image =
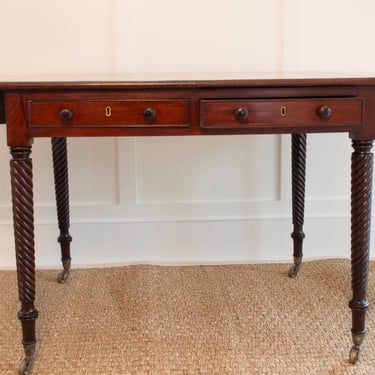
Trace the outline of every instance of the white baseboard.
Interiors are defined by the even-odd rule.
[[[73,223],[71,227],[72,242],[71,248],[73,267],[98,267],[142,263],[178,265],[197,264],[221,264],[271,262],[292,262],[292,241],[290,237],[292,227],[289,219],[265,219],[259,220],[200,222],[189,222],[123,223]],[[348,218],[308,218],[305,223],[304,259],[335,258],[350,258],[350,223]],[[49,268],[60,267],[60,251],[56,239],[58,235],[56,224],[35,225],[36,262],[37,267]],[[13,231],[10,225],[1,225],[0,232],[2,255],[0,259],[0,268],[15,268]]]

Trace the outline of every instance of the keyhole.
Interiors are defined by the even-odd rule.
[[[105,115],[108,117],[110,117],[112,113],[111,107],[109,106],[108,105],[105,109]]]
[[[287,114],[287,108],[284,106],[282,106],[280,110],[280,113],[282,117],[285,117]]]

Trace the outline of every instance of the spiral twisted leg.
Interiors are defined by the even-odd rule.
[[[67,280],[69,275],[71,262],[70,249],[70,245],[72,238],[69,233],[70,220],[69,215],[69,195],[68,174],[67,147],[66,138],[51,138],[52,148],[54,173],[55,189],[58,223],[60,233],[58,239],[61,249],[63,270],[57,279],[61,283],[65,283]]]
[[[371,213],[372,179],[373,167],[373,157],[371,150],[373,141],[352,141],[354,152],[352,153],[351,194],[351,248],[352,270],[352,284],[353,298],[349,301],[349,306],[352,310],[352,332],[354,344],[350,352],[349,359],[351,363],[355,363],[358,359],[359,354],[365,335],[365,317],[369,304],[366,297],[368,277]]]
[[[22,342],[24,349],[25,357],[19,370],[20,374],[28,374],[32,365],[35,353],[36,336],[35,333],[35,322],[38,316],[38,311],[34,308],[35,292],[35,262],[34,229],[33,192],[32,169],[32,162],[30,158],[31,146],[10,147],[12,158],[10,162],[13,214],[16,257],[19,298],[21,305],[21,309],[18,313],[18,317],[21,321],[23,338]]]
[[[292,204],[293,226],[293,232],[290,234],[293,239],[293,248],[294,266],[290,268],[288,275],[293,278],[296,277],[301,267],[303,254],[302,251],[303,239],[306,237],[303,231],[304,217],[305,195],[305,182],[306,160],[306,134],[292,134]]]

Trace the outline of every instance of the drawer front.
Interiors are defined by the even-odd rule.
[[[264,100],[201,100],[201,128],[213,129],[240,128],[270,126],[304,126],[323,125],[336,126],[358,125],[362,124],[363,118],[363,100],[360,98],[340,98],[336,99],[290,99],[284,100],[280,99]]]
[[[180,100],[144,100],[86,101],[34,101],[30,100],[28,103],[29,125],[32,127],[97,127],[103,126],[126,127],[190,127],[190,104],[189,100],[182,99]]]

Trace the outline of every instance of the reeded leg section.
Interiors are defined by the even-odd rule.
[[[16,257],[19,298],[22,307],[17,316],[21,322],[23,339],[22,342],[25,352],[25,356],[22,362],[19,370],[19,374],[29,374],[34,359],[36,339],[35,330],[35,322],[38,316],[38,313],[34,306],[35,294],[35,262],[34,229],[33,194],[32,169],[32,162],[30,158],[31,146],[21,146],[19,147],[11,147],[12,160],[10,162],[13,214]]]
[[[369,253],[370,243],[371,207],[372,183],[373,165],[373,156],[371,152],[373,141],[352,141],[354,151],[352,155],[351,191],[351,253],[352,275],[352,285],[353,297],[348,306],[352,309],[352,326],[353,346],[349,355],[349,361],[353,364],[358,361],[361,348],[366,333],[365,326],[365,320],[366,312],[369,306],[366,295],[368,282]]]
[[[69,233],[70,220],[69,215],[69,193],[68,174],[67,147],[66,138],[52,138],[51,140],[52,146],[55,189],[58,224],[60,232],[58,239],[61,250],[63,270],[57,279],[61,283],[65,283],[69,277],[71,262],[70,249],[70,245],[72,238]]]
[[[302,251],[303,241],[305,235],[303,231],[305,199],[305,182],[306,160],[306,134],[292,134],[292,204],[293,226],[293,231],[291,235],[293,239],[293,248],[294,266],[291,267],[288,273],[289,277],[293,278],[296,277],[302,265],[302,259],[303,255]]]

